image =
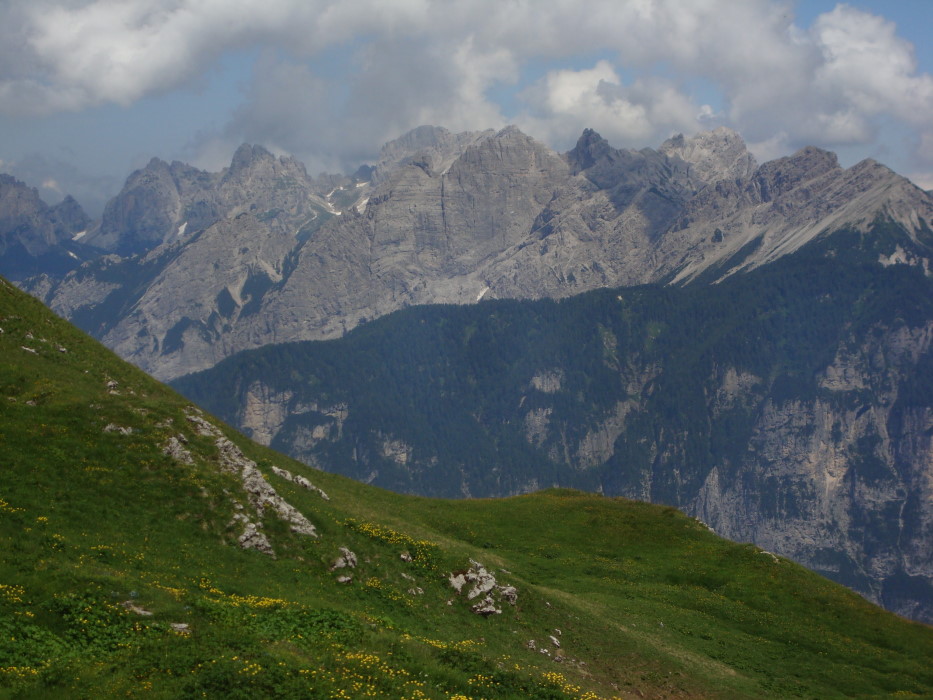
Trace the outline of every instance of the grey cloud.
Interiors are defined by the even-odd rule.
[[[16,55],[8,46],[0,49],[0,111],[46,113],[111,102],[123,104],[186,84],[200,76],[225,52],[254,46],[275,47],[275,58],[265,56],[230,123],[196,142],[203,156],[239,139],[257,141],[319,161],[346,162],[371,157],[383,141],[421,123],[442,124],[456,130],[487,128],[513,119],[553,144],[561,144],[590,125],[622,140],[662,139],[672,131],[696,131],[720,122],[733,126],[753,142],[791,148],[810,142],[828,146],[868,143],[877,137],[879,122],[894,119],[925,145],[933,140],[933,76],[917,73],[908,43],[898,38],[892,24],[844,5],[820,17],[810,29],[794,25],[791,3],[778,0],[652,0],[535,1],[469,0],[453,3],[424,0],[274,0],[208,3],[201,0],[90,0],[68,3],[40,0],[0,8],[0,38],[20,36]],[[490,88],[517,81],[523,67],[543,58],[554,62],[582,53],[601,52],[609,62],[578,71],[555,71],[526,93],[527,112],[505,116],[488,97]],[[320,51],[342,46],[354,50],[359,72],[332,76],[317,67]],[[702,105],[690,92],[689,82],[699,78],[719,91],[720,105]],[[917,149],[917,158],[933,166],[928,147]],[[627,69],[642,76],[635,80],[620,80]]]
[[[326,81],[315,75],[307,65],[279,60],[270,53],[265,53],[258,62],[244,100],[225,129],[225,136],[238,141],[263,143],[275,149],[295,153],[304,153],[315,150],[331,136],[333,112],[333,94]]]
[[[476,79],[477,71],[498,74],[500,69],[509,70],[507,56],[473,56],[471,42],[465,41],[458,45],[412,46],[410,42],[386,37],[364,44],[352,60],[357,69],[340,76],[315,73],[307,63],[288,60],[267,51],[258,62],[242,104],[219,134],[205,134],[193,148],[196,161],[218,167],[217,150],[226,155],[241,142],[260,143],[275,150],[294,154],[306,162],[310,171],[339,169],[345,171],[372,160],[383,143],[422,123],[442,124],[456,131],[505,124],[497,108],[482,97],[487,78]]]

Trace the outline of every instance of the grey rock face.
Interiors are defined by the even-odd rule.
[[[179,181],[184,181],[186,175],[194,175],[191,179],[197,182],[196,169],[177,163],[173,168],[163,161],[153,158],[145,168],[132,174],[120,194],[106,206],[100,228],[90,234],[89,241],[95,246],[125,254],[147,250],[166,239],[182,212],[183,206]],[[206,189],[210,178],[205,178],[201,189]]]
[[[724,127],[720,127],[713,131],[702,133],[688,139],[681,135],[671,138],[660,146],[659,152],[672,160],[678,158],[689,166],[687,177],[701,187],[705,184],[726,180],[739,180],[751,177],[757,169],[757,164],[753,156],[748,152],[742,139],[736,132]]]
[[[452,572],[448,577],[448,581],[458,595],[464,595],[468,601],[479,600],[471,606],[471,611],[475,614],[485,617],[502,613],[501,604],[504,602],[514,606],[517,601],[518,594],[516,587],[498,584],[495,576],[480,563],[471,559],[469,569]]]
[[[143,169],[135,172],[129,177],[123,189],[106,207],[100,226],[88,234],[88,242],[100,248],[125,255],[147,252],[160,245],[176,243],[224,219],[230,219],[247,212],[271,224],[270,229],[277,234],[287,229],[293,234],[326,213],[327,205],[315,191],[315,185],[301,164],[291,157],[276,158],[263,148],[244,144],[235,153],[230,167],[220,173],[208,173],[176,161],[170,164],[155,158]]]
[[[356,554],[342,545],[339,549],[340,555],[331,566],[330,569],[332,571],[343,568],[355,568],[358,562]]]
[[[374,183],[381,183],[391,176],[393,172],[404,166],[413,164],[424,169],[439,173],[445,172],[467,147],[496,134],[492,129],[479,132],[468,132],[454,134],[441,127],[421,126],[386,144],[382,149],[373,177]]]
[[[193,409],[188,412],[188,420],[199,435],[215,438],[215,444],[218,451],[220,469],[237,477],[240,481],[248,501],[256,517],[261,519],[267,510],[274,511],[279,518],[289,524],[291,532],[316,538],[319,536],[314,525],[296,508],[286,501],[267,481],[254,461],[245,456],[238,446],[228,439],[211,423],[201,416],[199,411]],[[243,530],[237,541],[243,549],[255,549],[274,557],[274,551],[265,534],[260,531],[263,524],[252,521],[243,513],[236,513],[233,520],[243,523]]]
[[[56,311],[76,321],[123,356],[165,380],[208,367],[238,351],[278,342],[339,337],[361,323],[411,304],[466,303],[493,298],[559,298],[602,287],[662,281],[686,282],[703,276],[711,281],[764,264],[795,251],[821,234],[846,226],[863,230],[883,216],[919,236],[933,219],[933,198],[872,160],[842,170],[832,154],[812,147],[757,168],[739,135],[727,130],[669,140],[658,150],[616,150],[597,134],[586,130],[573,150],[561,157],[514,128],[455,135],[437,127],[422,127],[386,146],[371,182],[312,181],[297,162],[243,145],[226,171],[211,175],[177,163],[154,162],[129,178],[125,191],[112,202],[94,242],[114,248],[156,245],[146,256],[95,262],[57,282],[37,283],[33,289]],[[929,259],[910,261],[929,269]],[[322,184],[336,189],[321,194]]]
[[[49,208],[49,219],[60,236],[71,240],[78,236],[90,226],[91,220],[78,202],[71,195],[67,195],[61,202]]]
[[[688,509],[722,535],[740,541],[752,541],[844,582],[898,613],[916,619],[933,620],[933,602],[909,591],[933,584],[933,412],[929,405],[910,405],[899,399],[904,379],[922,356],[932,351],[933,323],[917,329],[875,329],[859,345],[845,349],[823,372],[819,381],[830,397],[764,403],[756,422],[746,459],[740,464],[711,471]],[[755,400],[755,390],[750,386],[730,390],[736,400]],[[877,397],[866,405],[865,396]]]
[[[193,457],[188,449],[184,447],[184,443],[188,441],[182,435],[170,437],[163,448],[162,453],[172,458],[181,463],[190,465],[194,463]]]
[[[228,354],[221,349],[229,342],[220,339],[241,330],[247,333],[261,307],[261,295],[282,281],[286,257],[295,244],[294,235],[280,231],[275,232],[252,214],[243,213],[232,219],[224,219],[183,246],[184,254],[169,256],[161,265],[158,273],[135,302],[130,316],[119,320],[103,337],[104,342],[135,363],[150,367],[161,365],[160,376],[170,376],[184,372],[188,366],[175,364],[196,358],[197,364],[210,366]],[[107,294],[121,294],[121,287]]]

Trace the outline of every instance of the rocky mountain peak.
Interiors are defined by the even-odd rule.
[[[4,189],[14,186],[18,184],[24,184],[11,175],[3,173],[0,173],[0,192],[3,192]]]
[[[532,138],[528,136],[516,125],[512,124],[504,127],[496,133],[496,137],[510,137],[515,136],[526,139]]]
[[[26,240],[43,248],[65,239],[87,227],[90,219],[74,198],[69,195],[57,205],[50,207],[41,199],[37,189],[29,186],[10,175],[0,174],[0,240],[10,234],[14,234],[25,244]]]
[[[234,173],[255,167],[256,163],[275,161],[274,157],[265,147],[258,145],[244,144],[238,147],[233,156],[231,164],[228,173]]]
[[[158,157],[152,157],[144,167],[131,173],[126,182],[139,180],[153,176],[157,176],[162,173],[170,174],[170,164]]]
[[[41,200],[37,190],[28,186],[10,175],[0,174],[0,203],[3,207],[2,214],[6,217],[17,216],[24,211],[30,211],[40,206]]]
[[[66,195],[62,202],[50,208],[50,214],[53,221],[62,232],[66,234],[75,234],[87,229],[93,222],[77,201],[70,195]]]
[[[487,181],[492,184],[492,179],[498,180],[498,184],[492,185],[494,190],[507,186],[507,182],[517,177],[530,177],[536,181],[540,179],[544,171],[551,173],[545,179],[559,172],[565,172],[565,163],[558,155],[514,126],[508,126],[493,135],[479,140],[465,149],[462,154],[450,167],[451,174],[456,171],[458,179],[469,178],[478,183]]]
[[[771,161],[761,166],[756,173],[756,179],[760,184],[763,201],[769,201],[797,187],[802,183],[841,169],[836,154],[813,146],[806,146],[792,155]]]
[[[314,186],[303,165],[290,156],[277,158],[263,146],[243,144],[234,153],[230,166],[219,173],[210,173],[178,161],[169,164],[158,158],[153,158],[146,167],[131,174],[120,193],[108,203],[99,228],[88,235],[88,241],[97,247],[124,255],[144,253],[163,243],[172,243],[208,227],[220,219],[263,206],[260,212],[271,219],[284,212],[301,216]]]
[[[574,148],[566,154],[567,159],[573,174],[576,174],[591,167],[604,158],[610,152],[611,148],[607,140],[600,136],[595,130],[588,128],[583,131]]]
[[[301,182],[309,191],[313,189],[312,181],[307,174],[304,165],[291,156],[276,156],[262,146],[243,144],[235,152],[230,165],[223,173],[220,181],[221,188],[228,187],[238,188],[249,182],[251,187],[266,188],[272,186],[275,181],[284,178],[291,178],[292,183]],[[252,192],[246,196],[256,197]]]
[[[666,281],[684,283],[715,267],[719,276],[760,266],[807,244],[822,232],[869,225],[880,213],[914,231],[933,218],[931,198],[914,187],[891,187],[893,173],[870,161],[844,172],[832,153],[811,147],[757,168],[739,134],[727,129],[670,139],[658,149],[615,149],[594,129],[585,129],[572,151],[561,156],[514,127],[456,134],[440,127],[422,126],[385,145],[371,182],[325,177],[315,184],[294,159],[277,157],[261,146],[241,145],[224,173],[205,173],[179,163],[168,168],[157,159],[135,174],[107,209],[124,216],[123,237],[141,239],[150,247],[173,246],[156,283],[143,290],[133,314],[106,320],[107,343],[161,378],[207,367],[235,351],[269,342],[333,337],[404,305],[434,303],[471,303],[479,299],[559,297],[603,287]],[[46,299],[56,309],[106,307],[100,294],[122,295],[102,285],[75,291],[68,280]],[[185,310],[174,300],[182,289],[198,303]],[[263,325],[265,317],[277,319],[274,331]],[[231,248],[234,233],[245,243]]]
[[[144,251],[164,241],[181,212],[181,205],[178,184],[168,163],[158,158],[152,158],[145,167],[131,173],[119,194],[106,205],[99,227],[88,236],[88,242],[102,249],[125,255]]]
[[[679,160],[673,161],[657,151],[647,147],[641,150],[612,148],[608,142],[592,129],[586,129],[574,149],[564,155],[573,175],[583,174],[586,179],[598,188],[607,192],[614,207],[623,209],[631,205],[645,193],[653,188],[665,192],[664,197],[679,201],[686,191],[697,188],[684,186],[687,167]]]
[[[62,247],[63,242],[70,244],[73,236],[87,228],[90,220],[78,203],[70,196],[51,208],[42,200],[37,190],[9,175],[0,174],[0,273],[12,279],[21,280],[28,276],[43,273],[63,274],[77,265],[82,256]],[[78,251],[81,245],[76,243],[70,247]]]
[[[901,176],[883,164],[871,158],[866,158],[849,168],[849,172],[855,174],[870,174],[879,177],[894,177],[903,179]]]
[[[380,157],[371,175],[374,185],[383,182],[398,168],[417,163],[423,171],[440,173],[445,172],[458,157],[470,146],[496,134],[492,129],[476,132],[464,132],[455,134],[442,127],[432,126],[419,126],[396,139],[385,144],[381,150]]]
[[[527,146],[546,148],[530,136],[521,131],[516,125],[509,125],[491,135],[487,138],[481,139],[466,150],[479,149],[500,149],[506,144],[514,144],[522,147]]]
[[[862,193],[872,189],[882,188],[893,196],[896,189],[900,198],[909,198],[916,210],[928,209],[931,203],[928,193],[916,187],[911,181],[895,172],[881,163],[869,158],[861,161],[844,171],[847,179],[852,185],[854,192]],[[920,205],[920,201],[924,202],[926,206]]]
[[[450,131],[443,127],[427,125],[422,125],[385,144],[381,150],[382,154],[391,158],[392,154],[408,154],[426,149],[437,147],[451,140],[455,136]]]

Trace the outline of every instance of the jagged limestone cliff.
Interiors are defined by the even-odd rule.
[[[276,342],[338,337],[361,323],[406,306],[433,303],[469,303],[492,298],[558,298],[601,287],[664,281],[712,280],[771,261],[796,250],[822,233],[846,226],[864,231],[879,216],[895,221],[916,238],[933,218],[933,198],[884,167],[868,161],[845,171],[832,154],[812,148],[758,168],[738,134],[724,129],[690,138],[675,137],[656,150],[618,150],[592,131],[585,132],[574,149],[561,157],[514,128],[458,135],[425,126],[387,146],[370,182],[357,180],[325,193],[296,162],[250,146],[239,149],[229,169],[215,175],[157,161],[131,177],[123,193],[112,202],[94,241],[118,250],[150,250],[115,265],[108,259],[90,265],[59,282],[34,285],[33,292],[127,358],[162,379],[205,368],[238,351]]]

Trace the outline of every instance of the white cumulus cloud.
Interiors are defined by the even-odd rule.
[[[793,1],[777,0],[459,0],[36,0],[9,0],[0,9],[0,112],[9,116],[77,111],[105,104],[130,105],[143,98],[197,85],[225,55],[259,48],[261,57],[243,91],[243,103],[226,124],[197,139],[206,151],[241,138],[324,159],[345,160],[372,154],[383,141],[421,123],[436,123],[455,130],[497,127],[511,120],[562,148],[587,126],[628,145],[650,145],[676,131],[692,132],[723,124],[736,128],[764,152],[812,143],[829,147],[873,143],[883,124],[893,124],[913,143],[919,171],[933,167],[933,76],[918,71],[912,47],[886,19],[841,3],[806,27],[795,24]],[[520,100],[502,102],[502,90],[521,89]]]
[[[581,123],[594,129],[616,145],[644,145],[667,137],[676,132],[694,132],[701,122],[707,122],[714,113],[710,105],[698,105],[668,80],[661,78],[644,78],[626,86],[608,61],[600,60],[590,69],[552,71],[539,84],[527,91],[524,96],[531,109],[530,113],[518,120],[520,125],[546,141],[566,147],[579,136]]]

